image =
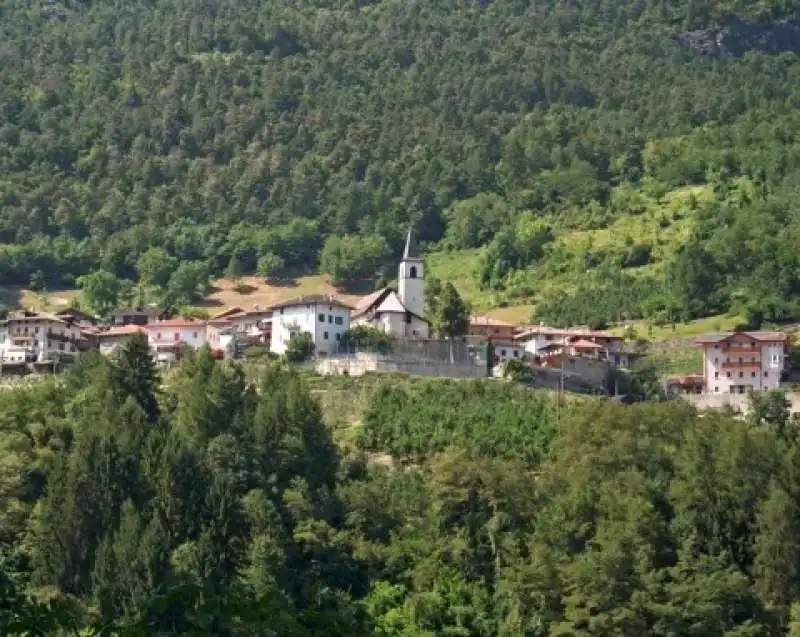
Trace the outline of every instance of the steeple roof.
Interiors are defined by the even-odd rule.
[[[413,229],[409,229],[407,236],[403,258],[403,260],[420,260],[420,253]]]

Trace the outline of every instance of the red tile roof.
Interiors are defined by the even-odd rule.
[[[146,329],[150,330],[162,328],[171,328],[194,327],[203,327],[205,322],[190,318],[179,318],[168,319],[160,321],[157,321],[147,324]]]
[[[147,330],[142,326],[134,325],[126,325],[124,326],[112,327],[107,330],[99,331],[95,332],[98,338],[103,338],[110,337],[108,338],[133,335],[139,333],[143,333]]]
[[[585,339],[579,339],[570,343],[571,346],[578,349],[602,349],[601,345]]]
[[[735,336],[744,336],[756,341],[763,342],[788,342],[788,336],[786,333],[777,331],[740,331],[738,332],[728,332],[712,333],[699,336],[694,339],[696,344],[713,344],[722,342],[730,339]]]
[[[382,302],[387,295],[391,292],[391,288],[384,287],[369,294],[363,297],[358,301],[353,309],[353,317],[359,316],[367,312],[375,306]]]

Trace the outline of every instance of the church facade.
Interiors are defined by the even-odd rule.
[[[351,326],[364,325],[370,326],[400,338],[425,339],[430,336],[430,326],[423,314],[424,265],[412,230],[407,235],[403,257],[400,263],[398,273],[398,287],[397,292],[390,288],[383,288],[364,297],[356,306],[351,315],[350,321]]]

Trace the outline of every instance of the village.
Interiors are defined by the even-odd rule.
[[[81,354],[93,349],[109,356],[134,334],[145,334],[155,361],[168,367],[178,360],[183,349],[208,346],[216,358],[240,358],[254,346],[277,356],[286,354],[294,336],[306,333],[313,354],[312,367],[320,374],[360,375],[366,373],[399,372],[413,375],[458,378],[505,376],[510,366],[527,369],[537,385],[590,393],[612,393],[608,382],[614,370],[628,370],[642,355],[642,348],[613,333],[581,327],[561,329],[543,325],[513,324],[481,315],[472,315],[465,335],[444,340],[436,335],[425,315],[423,299],[424,266],[413,232],[409,231],[399,268],[397,290],[387,287],[371,292],[352,305],[328,295],[305,295],[263,307],[230,307],[206,319],[171,316],[155,306],[117,311],[107,324],[73,306],[54,313],[29,310],[13,311],[0,324],[0,374],[17,376],[53,372],[75,362]],[[790,340],[786,333],[775,331],[740,331],[702,335],[693,340],[703,355],[703,373],[662,378],[666,391],[700,404],[713,405],[741,401],[749,392],[780,388],[790,373]],[[393,343],[389,349],[353,345],[345,335],[361,326],[383,334]]]

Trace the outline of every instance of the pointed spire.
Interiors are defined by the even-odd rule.
[[[403,260],[420,260],[420,251],[412,228],[408,232],[403,256]]]

